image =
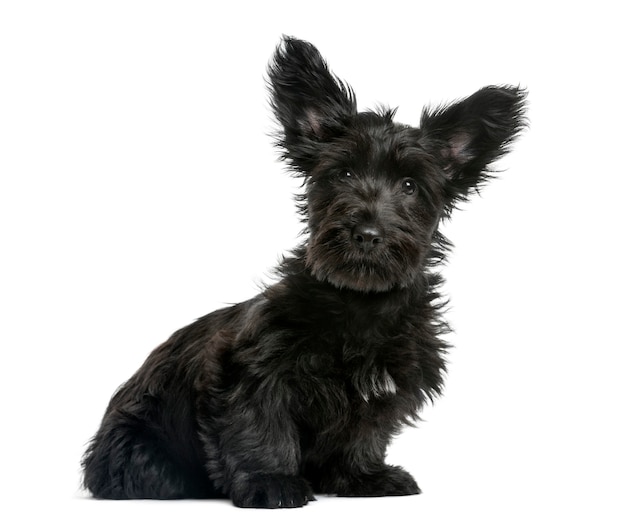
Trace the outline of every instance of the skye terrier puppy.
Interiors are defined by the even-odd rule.
[[[394,110],[358,112],[353,89],[332,74],[315,46],[287,36],[279,45],[268,69],[272,108],[281,127],[278,142],[283,158],[305,183],[299,206],[307,226],[308,238],[279,265],[280,280],[251,300],[213,312],[178,331],[152,352],[138,372],[115,393],[83,460],[85,487],[97,498],[125,499],[136,498],[162,499],[228,497],[239,507],[299,507],[314,499],[314,492],[350,496],[418,495],[417,481],[402,468],[385,464],[386,447],[403,426],[416,420],[422,406],[441,392],[447,346],[442,337],[447,331],[438,290],[442,280],[434,268],[445,257],[449,244],[438,228],[456,206],[490,177],[488,166],[502,155],[524,127],[525,91],[512,86],[489,86],[456,103],[423,111],[419,128],[393,122]]]

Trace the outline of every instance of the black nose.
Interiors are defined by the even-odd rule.
[[[367,252],[371,250],[383,242],[383,232],[378,228],[370,224],[359,224],[352,229],[352,239],[359,248]]]

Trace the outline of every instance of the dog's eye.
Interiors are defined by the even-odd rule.
[[[353,180],[354,179],[354,175],[350,171],[344,170],[346,171],[340,171],[337,176],[337,179],[341,181]]]
[[[411,195],[415,193],[417,190],[417,185],[415,181],[410,178],[406,178],[402,181],[401,185],[403,193],[407,195]]]

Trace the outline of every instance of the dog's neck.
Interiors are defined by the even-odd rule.
[[[292,303],[293,308],[306,307],[310,316],[315,308],[316,314],[325,315],[349,316],[354,319],[361,318],[365,321],[374,321],[378,318],[391,318],[405,315],[419,307],[427,305],[439,296],[436,289],[441,284],[441,277],[425,269],[408,286],[396,287],[384,292],[366,292],[337,287],[328,282],[319,280],[308,270],[301,248],[291,256],[285,258],[279,269],[282,280],[266,290],[265,295],[270,299],[278,297]]]

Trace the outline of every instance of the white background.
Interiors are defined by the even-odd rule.
[[[33,521],[33,516],[82,521],[193,521],[344,517],[420,521],[624,521],[625,449],[624,233],[624,21],[615,2],[323,2],[185,2],[85,1],[31,2],[24,0],[0,3],[0,439],[0,517],[6,521]],[[449,318],[456,330],[445,396],[424,411],[419,429],[407,429],[391,448],[388,459],[414,473],[425,494],[403,499],[341,499],[324,497],[300,511],[240,511],[225,501],[179,502],[95,502],[79,491],[79,461],[112,393],[171,332],[219,306],[252,297],[282,253],[296,245],[300,226],[291,198],[297,185],[277,162],[269,134],[273,129],[264,82],[265,66],[283,32],[312,41],[326,57],[333,71],[353,85],[362,109],[380,102],[399,107],[399,121],[417,125],[422,105],[460,98],[487,84],[518,83],[528,88],[531,128],[499,166],[506,171],[445,228],[457,247],[445,271],[452,308]]]

